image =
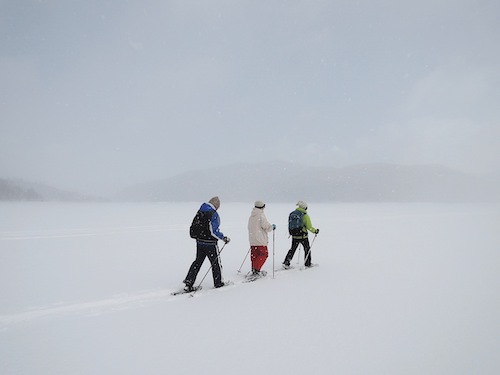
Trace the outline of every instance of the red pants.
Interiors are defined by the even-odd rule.
[[[251,246],[251,257],[252,269],[254,269],[258,271],[260,271],[263,265],[268,257],[268,251],[267,246]]]

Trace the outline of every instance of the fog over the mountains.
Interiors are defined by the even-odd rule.
[[[260,199],[270,202],[294,202],[300,199],[317,202],[500,202],[500,183],[498,179],[490,176],[467,174],[436,165],[407,166],[387,164],[375,164],[355,165],[343,168],[307,167],[291,163],[274,162],[270,163],[243,163],[203,170],[187,172],[170,178],[131,186],[104,197],[88,196],[26,181],[11,181],[0,179],[0,200],[15,201],[89,201],[180,202],[203,201],[214,195],[218,195],[224,202],[251,202]]]
[[[165,180],[141,184],[119,192],[114,198],[120,200],[151,201],[198,201],[217,194],[227,201],[252,201],[259,199],[276,202],[287,202],[302,199],[319,202],[472,202],[497,201],[500,197],[500,183],[489,177],[465,174],[439,166],[406,166],[386,164],[355,165],[343,168],[311,167],[302,167],[295,164],[274,162],[276,163],[241,164],[182,174]]]

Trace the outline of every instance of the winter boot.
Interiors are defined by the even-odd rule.
[[[189,292],[188,293],[193,291],[196,289],[193,286],[187,283],[186,284],[184,288],[183,288],[185,292]]]

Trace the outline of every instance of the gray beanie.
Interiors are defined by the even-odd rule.
[[[297,204],[298,207],[303,209],[306,210],[307,210],[307,203],[303,201],[298,201]]]
[[[255,207],[261,209],[263,209],[265,207],[265,203],[263,201],[257,200],[255,203]]]
[[[218,196],[215,196],[210,199],[208,203],[212,204],[217,211],[220,206],[220,201]]]

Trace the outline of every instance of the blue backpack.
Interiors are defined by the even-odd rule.
[[[293,236],[303,236],[304,234],[303,230],[304,226],[303,221],[303,217],[305,213],[298,210],[294,210],[296,211],[291,212],[289,216],[288,224],[289,234]]]

